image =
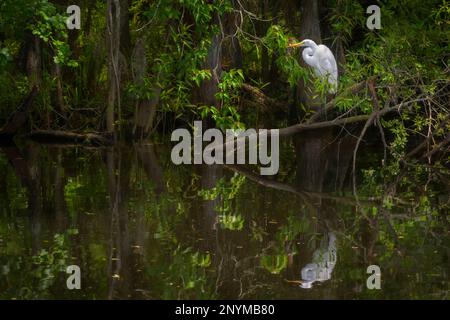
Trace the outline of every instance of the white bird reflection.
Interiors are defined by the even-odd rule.
[[[326,237],[323,238],[318,249],[315,250],[313,254],[313,258],[312,262],[304,266],[301,271],[301,276],[302,280],[300,286],[301,287],[307,289],[312,288],[314,282],[322,282],[326,281],[330,279],[337,260],[336,243],[336,237],[333,232],[329,232]]]

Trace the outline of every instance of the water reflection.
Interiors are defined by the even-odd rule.
[[[305,265],[301,270],[301,276],[302,280],[301,287],[306,289],[310,289],[315,282],[323,282],[331,279],[332,273],[337,261],[336,236],[333,232],[329,232],[326,236],[323,237],[318,248],[314,251],[313,255],[312,262]]]
[[[427,202],[422,205],[385,208],[379,203],[361,198],[356,202],[345,188],[344,182],[348,176],[348,157],[336,156],[329,159],[342,159],[343,164],[305,163],[324,156],[320,152],[309,158],[299,157],[297,175],[287,174],[276,177],[260,177],[252,168],[223,166],[174,166],[170,160],[170,150],[167,144],[138,144],[131,147],[117,146],[113,148],[95,149],[40,145],[28,143],[20,146],[8,145],[1,146],[0,162],[0,298],[162,299],[249,298],[373,298],[418,297],[443,298],[448,290],[448,228],[442,228],[445,208],[444,202]],[[366,290],[366,266],[377,263],[381,266],[386,287],[380,291]],[[78,264],[82,271],[82,290],[66,290],[65,265]],[[302,183],[300,168],[314,168],[308,187]],[[304,141],[302,149],[317,148],[317,143]],[[290,155],[280,162],[291,168]],[[327,143],[328,152],[335,153],[336,147]],[[422,212],[433,212],[424,219],[418,219]]]

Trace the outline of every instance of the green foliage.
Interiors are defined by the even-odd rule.
[[[267,297],[272,299],[298,294],[298,288],[279,288],[286,269],[293,268],[296,274],[326,230],[336,228],[339,241],[339,261],[327,288],[344,292],[350,297],[443,298],[448,297],[448,231],[448,155],[427,164],[404,158],[405,154],[433,132],[429,148],[436,146],[449,133],[448,116],[448,95],[442,95],[448,82],[450,5],[448,0],[407,0],[379,2],[382,12],[382,30],[367,30],[365,8],[357,1],[329,0],[321,10],[321,27],[326,23],[322,41],[334,50],[338,42],[343,46],[345,58],[334,108],[349,115],[374,112],[374,105],[369,90],[344,95],[345,89],[374,76],[379,108],[402,105],[402,114],[393,113],[381,120],[387,144],[386,162],[381,160],[381,142],[373,152],[358,152],[357,195],[370,199],[353,205],[348,188],[324,199],[276,191],[247,181],[240,175],[218,179],[214,189],[200,190],[200,174],[188,166],[172,167],[166,141],[158,141],[163,186],[157,186],[140,163],[118,178],[124,185],[119,232],[111,232],[111,206],[106,172],[101,153],[75,148],[63,157],[69,164],[62,180],[65,215],[51,216],[56,211],[55,164],[49,150],[31,172],[39,172],[39,191],[45,214],[31,216],[33,200],[4,157],[0,156],[0,298],[65,298],[73,294],[57,289],[64,286],[63,267],[75,255],[91,284],[82,291],[81,297],[106,298],[111,278],[105,275],[113,249],[130,250],[122,258],[124,272],[120,274],[117,292],[145,292],[147,298],[196,299],[222,297],[223,291],[239,292],[239,298]],[[286,125],[286,113],[271,110],[263,117],[245,105],[240,88],[244,82],[254,84],[279,103],[291,104],[293,90],[301,80],[313,83],[323,103],[327,85],[312,77],[311,68],[300,67],[300,50],[287,49],[291,35],[297,36],[299,20],[287,23],[289,12],[274,2],[262,10],[253,2],[193,0],[141,0],[130,2],[131,45],[139,38],[145,43],[147,65],[142,84],[133,83],[127,56],[120,72],[122,77],[124,123],[133,118],[134,99],[153,99],[155,88],[161,88],[159,119],[166,133],[174,121],[191,123],[193,117],[212,118],[220,129]],[[55,62],[63,67],[63,91],[70,110],[67,119],[76,130],[90,129],[101,130],[108,83],[105,1],[90,2],[82,8],[83,26],[73,39],[79,61],[73,61],[65,24],[65,8],[47,0],[1,0],[0,5],[0,94],[3,106],[0,117],[5,120],[29,90],[29,82],[23,71],[27,38],[32,34],[41,40],[43,79],[35,108],[30,117],[32,128],[60,126],[54,119],[60,116],[54,106],[56,82],[51,69]],[[225,57],[234,12],[239,29],[231,32],[242,48],[243,64],[238,68],[221,61],[222,70],[214,70],[206,62],[217,40]],[[378,293],[364,290],[366,275],[360,267],[369,261],[383,265],[383,275],[388,279]],[[295,160],[292,142],[284,138],[280,173],[276,180],[293,184]],[[206,106],[197,98],[200,88],[210,80],[217,80],[216,106]],[[200,208],[214,200],[216,215],[207,218]],[[77,107],[93,111],[96,116],[85,116]],[[36,221],[42,223],[42,234],[32,227]],[[378,121],[365,138],[380,130]],[[269,80],[262,71],[271,71]],[[341,193],[347,197],[334,201]],[[79,241],[67,241],[79,235]],[[320,203],[320,216],[316,207]]]
[[[3,0],[0,9],[0,30],[4,31],[11,38],[16,37],[17,39],[24,38],[24,31],[30,31],[41,39],[46,43],[48,43],[55,53],[54,59],[56,63],[73,67],[77,66],[77,62],[70,59],[70,50],[67,41],[67,35],[66,18],[56,6],[47,0],[20,0],[16,1],[8,0]]]
[[[391,143],[391,155],[398,161],[404,153],[407,141],[408,141],[408,133],[403,123],[397,119],[385,122],[385,126],[394,134],[394,139]]]
[[[447,0],[443,0],[441,4],[437,9],[433,10],[435,21],[437,25],[448,24],[446,25],[450,24],[450,4]]]
[[[330,2],[331,12],[329,16],[329,20],[333,34],[333,41],[341,40],[345,44],[349,43],[353,35],[354,31],[357,27],[364,26],[367,18],[364,14],[365,10],[360,3],[356,1],[334,0]]]
[[[54,62],[61,65],[66,65],[72,67],[77,67],[78,63],[70,58],[71,51],[67,41],[68,38],[66,22],[66,17],[58,12],[55,6],[45,0],[41,0],[37,5],[36,14],[28,25],[33,34],[37,36],[46,43],[48,43],[54,52]]]
[[[233,208],[233,202],[239,191],[245,181],[245,177],[235,173],[228,183],[224,177],[218,180],[214,188],[207,190],[200,190],[198,193],[199,196],[208,201],[219,200],[219,204],[214,208],[220,213],[219,220],[223,228],[230,230],[242,230],[244,223],[244,218],[239,214],[235,214]]]
[[[261,257],[261,263],[262,267],[266,269],[268,271],[273,274],[279,274],[287,267],[288,259],[287,255],[283,254],[279,254],[281,255],[266,255]]]
[[[4,71],[5,66],[12,60],[12,58],[8,49],[9,48],[0,48],[0,73],[3,73]]]
[[[310,221],[305,217],[300,218],[292,215],[290,215],[285,223],[277,233],[277,238],[280,244],[281,243],[295,241],[296,238],[303,233],[307,232],[311,225]]]
[[[165,299],[186,299],[198,292],[202,293],[206,293],[206,287],[207,285],[205,268],[209,267],[211,263],[211,258],[209,254],[204,255],[197,252],[193,252],[191,248],[182,249],[180,246],[173,253],[173,258],[164,281],[174,289],[166,291]]]
[[[7,255],[2,257],[2,276],[4,279],[20,270],[22,277],[16,287],[8,291],[2,293],[1,297],[12,299],[41,299],[48,298],[49,290],[56,285],[61,274],[65,274],[69,259],[68,242],[67,244],[68,236],[60,234],[55,234],[52,243],[48,249],[42,249],[36,254],[31,256],[23,255],[19,255],[24,252],[13,252],[10,248]],[[14,250],[18,251],[23,250],[22,248],[18,247]]]
[[[243,215],[224,214],[219,217],[219,220],[224,229],[232,230],[232,231],[236,230],[238,231],[243,229],[245,220],[242,216]]]
[[[244,80],[244,76],[242,70],[236,69],[232,69],[228,72],[223,72],[218,87],[218,92],[214,95],[220,102],[220,107],[210,106],[204,106],[201,111],[202,118],[205,118],[210,115],[215,122],[218,128],[223,130],[230,129],[244,129],[243,125],[240,121],[240,116],[237,110],[240,96],[240,88]],[[207,76],[201,80],[205,80]]]
[[[264,45],[269,49],[269,51],[277,54],[276,62],[281,71],[286,78],[291,87],[296,85],[301,79],[306,80],[310,74],[309,70],[301,67],[298,62],[298,55],[291,50],[288,50],[289,38],[286,31],[280,25],[272,25],[268,30],[266,35],[263,40]]]
[[[400,181],[396,193],[385,197],[384,206],[379,201],[386,189],[384,184],[393,182],[399,175],[388,176],[379,166],[368,167],[366,177],[357,187],[362,196],[376,198],[375,202],[355,204],[323,198],[320,210],[327,218],[317,216],[317,208],[311,205],[310,200],[288,192],[275,192],[238,175],[221,179],[214,189],[199,191],[201,177],[186,166],[175,166],[170,163],[170,149],[162,143],[158,152],[166,191],[158,193],[153,178],[149,178],[140,162],[132,161],[128,172],[121,171],[121,194],[120,227],[124,234],[111,232],[111,215],[108,189],[104,182],[106,173],[103,158],[95,151],[86,148],[65,152],[58,170],[70,173],[70,178],[63,179],[68,207],[66,228],[54,238],[55,218],[62,218],[49,206],[46,212],[51,219],[40,216],[42,238],[33,237],[30,217],[24,213],[28,205],[26,192],[4,156],[0,156],[1,181],[6,183],[8,193],[2,187],[0,196],[0,298],[61,298],[106,299],[111,288],[111,275],[106,273],[114,248],[131,250],[120,257],[122,264],[114,289],[116,298],[207,299],[223,298],[231,290],[236,297],[241,289],[251,298],[280,298],[297,294],[298,286],[280,286],[284,279],[298,280],[299,270],[310,261],[326,231],[332,226],[340,243],[337,252],[339,258],[331,279],[314,289],[320,292],[325,288],[338,293],[342,290],[347,298],[443,298],[446,293],[446,255],[448,236],[446,228],[448,207],[445,186],[438,176],[449,174],[448,169],[436,166],[439,175],[425,166],[413,166]],[[241,216],[249,222],[231,232],[220,223],[221,228],[213,229],[214,220],[200,208],[213,200],[218,203],[219,223],[222,216],[220,210],[230,198],[230,216]],[[365,289],[365,266],[367,261],[380,265],[383,271],[383,289],[377,294]],[[79,264],[82,270],[82,290],[67,290],[65,286],[67,275],[61,271],[65,264]],[[42,174],[40,192],[44,197],[44,203],[54,204],[54,174]],[[56,165],[44,151],[36,165],[44,173],[52,173]],[[352,289],[361,285],[363,290],[356,292]],[[374,153],[367,153],[366,158],[373,158]],[[40,249],[31,251],[31,244]],[[217,291],[217,282],[224,283]]]
[[[201,70],[194,70],[193,73],[191,80],[194,81],[197,86],[200,86],[201,83],[206,80],[210,80],[212,76],[211,75],[211,70],[203,69]]]
[[[43,0],[3,0],[0,6],[0,30],[5,33],[8,37],[16,37],[14,36],[22,37],[24,36],[25,28],[24,28],[35,15],[36,9],[42,8],[42,6],[47,4],[47,1]]]
[[[219,32],[218,27],[214,22],[217,16],[223,15],[232,9],[231,1],[179,0],[174,1],[164,0],[153,6],[145,7],[137,2],[131,9],[139,23],[146,24],[148,19],[154,22],[152,28],[146,36],[149,44],[149,55],[154,62],[151,67],[151,76],[147,84],[153,83],[162,88],[160,99],[163,110],[175,112],[178,117],[185,113],[191,113],[196,114],[198,110],[192,103],[192,93],[197,90],[202,82],[211,78],[211,71],[203,67],[206,58],[210,49],[213,37]],[[203,115],[210,114],[222,125],[230,123],[234,124],[239,121],[235,108],[227,102],[223,102],[224,108],[216,108],[212,106],[201,106]],[[186,23],[183,17],[188,16],[193,19],[193,23]],[[222,93],[232,95],[232,91]],[[234,73],[231,77],[235,77]]]
[[[35,267],[32,273],[35,278],[39,279],[37,291],[44,291],[50,287],[54,283],[55,279],[58,274],[66,271],[68,257],[68,253],[65,242],[65,236],[56,233],[53,240],[53,244],[48,251],[46,249],[42,249],[38,254],[32,257],[32,263]]]

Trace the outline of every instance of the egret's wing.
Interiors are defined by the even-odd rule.
[[[319,61],[320,72],[322,76],[328,76],[332,78],[333,80],[337,79],[337,65],[333,55],[329,56],[322,57]]]
[[[328,77],[328,81],[333,87],[334,91],[337,87],[338,73],[337,64],[333,54],[327,47],[323,46],[320,50],[318,68],[319,66],[319,75]]]

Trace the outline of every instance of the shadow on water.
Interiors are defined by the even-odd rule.
[[[354,140],[347,137],[333,142],[331,131],[320,136],[308,134],[296,141],[296,175],[286,174],[268,178],[254,174],[251,168],[227,166],[174,166],[170,160],[170,147],[166,143],[134,145],[100,149],[48,146],[27,143],[19,148],[14,144],[2,146],[0,156],[0,298],[157,299],[177,299],[236,298],[240,299],[273,298],[303,299],[318,298],[448,298],[449,242],[447,213],[448,195],[435,188],[428,199],[425,193],[413,204],[400,203],[387,206],[370,193],[370,183],[360,182],[360,193],[370,195],[355,201],[348,186]],[[382,289],[370,290],[366,287],[367,267],[373,264],[379,265],[382,271]],[[81,267],[81,290],[67,290],[65,269],[69,264]],[[281,163],[288,163],[293,159],[282,159]]]

